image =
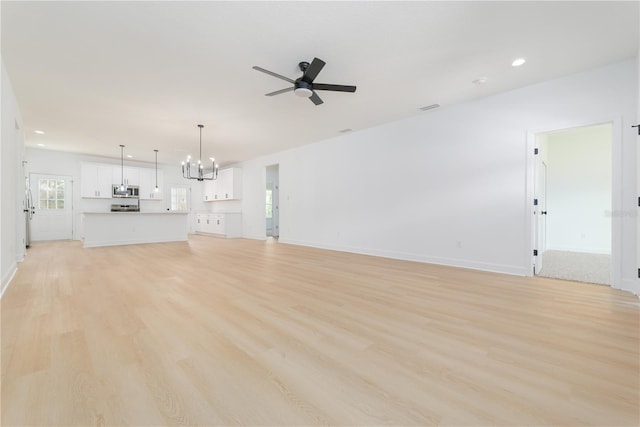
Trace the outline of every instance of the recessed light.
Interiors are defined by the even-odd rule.
[[[36,130],[33,132],[40,135],[44,135],[45,133],[45,132],[40,130]]]
[[[42,147],[44,147],[46,145],[42,143],[38,143],[37,146]]]
[[[488,80],[486,77],[480,77],[472,81],[473,84],[480,85],[486,84]]]
[[[128,158],[132,158],[133,156],[129,154],[127,156]]]
[[[512,62],[512,66],[514,67],[518,67],[524,64],[527,61],[523,58],[517,58]]]

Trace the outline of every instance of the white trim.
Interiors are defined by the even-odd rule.
[[[319,242],[301,240],[287,239],[280,236],[278,241],[282,243],[344,252],[375,256],[400,260],[426,263],[490,272],[523,276],[527,276],[527,272],[522,267],[515,265],[498,264],[473,261],[457,258],[438,257],[415,253],[381,250],[348,246],[336,245],[329,245]]]
[[[6,290],[13,279],[17,271],[17,265],[15,262],[11,267],[9,272],[3,278],[1,284],[0,295],[0,299],[2,298]]]
[[[526,146],[526,173],[525,221],[527,240],[525,244],[525,266],[533,263],[534,240],[533,236],[535,231],[533,221],[533,201],[534,195],[533,186],[535,162],[534,153],[536,134],[572,129],[580,127],[593,126],[601,124],[611,124],[612,128],[612,211],[621,212],[623,208],[622,201],[622,185],[623,181],[622,174],[622,147],[623,143],[622,132],[622,117],[615,117],[607,119],[595,119],[586,121],[561,123],[554,126],[527,131]],[[612,288],[630,290],[622,283],[622,219],[614,215],[612,219],[611,248],[611,284]],[[533,269],[529,268],[526,276],[533,276]]]
[[[241,237],[243,238],[257,240],[262,240],[264,241],[271,237],[270,236],[262,235],[250,235],[246,234]]]
[[[628,291],[640,297],[640,288],[635,284],[636,280],[630,279],[624,279],[621,281],[621,285],[619,289],[623,290]]]

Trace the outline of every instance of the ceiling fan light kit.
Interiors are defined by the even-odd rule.
[[[356,91],[356,86],[338,85],[332,84],[314,83],[315,79],[326,63],[318,58],[314,58],[312,62],[310,63],[304,61],[297,64],[304,75],[295,80],[289,78],[255,65],[253,69],[267,74],[293,84],[293,87],[283,89],[273,92],[265,94],[267,96],[272,96],[292,91],[298,96],[308,98],[316,105],[322,104],[323,102],[316,92],[319,90],[343,92],[350,92],[352,93]]]
[[[295,87],[294,92],[297,96],[309,98],[313,95],[313,91],[311,85],[311,84],[301,81],[302,82],[297,82]]]

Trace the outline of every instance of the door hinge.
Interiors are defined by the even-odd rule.
[[[640,280],[640,268],[638,268],[638,277]]]
[[[536,249],[533,250],[533,255],[536,256],[538,256],[538,250]]]
[[[640,125],[633,125],[630,127],[634,128],[638,128],[638,135],[640,135]]]
[[[538,200],[539,199],[535,198],[533,204],[535,206],[539,205],[538,204]]]
[[[538,148],[534,148],[534,155],[538,155],[539,154],[539,150]]]

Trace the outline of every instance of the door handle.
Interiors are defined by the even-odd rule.
[[[541,211],[542,216],[543,215],[547,215],[547,211]]]

